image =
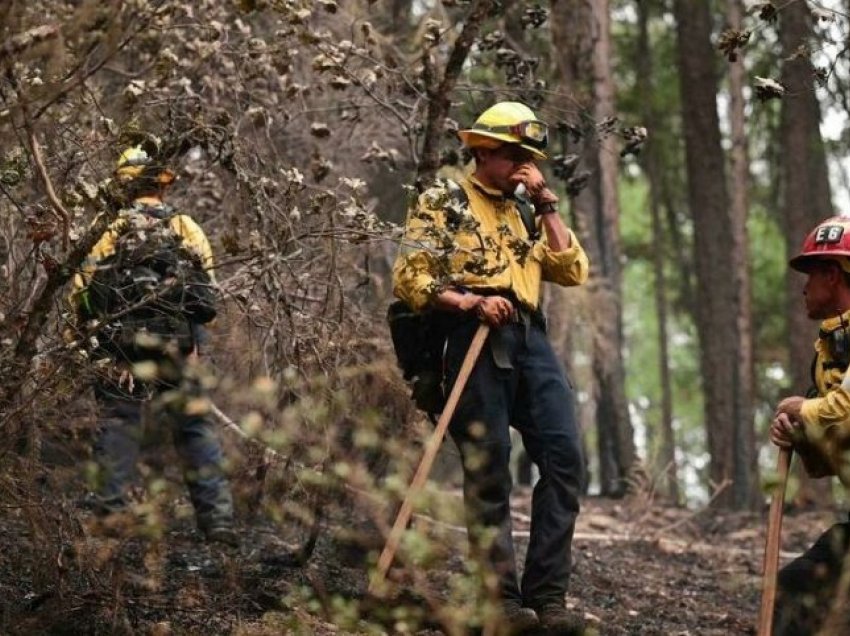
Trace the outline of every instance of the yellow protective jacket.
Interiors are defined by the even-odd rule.
[[[844,485],[850,487],[850,391],[841,385],[848,365],[846,359],[840,362],[836,357],[836,352],[841,345],[839,340],[844,337],[844,346],[850,346],[850,310],[838,317],[831,318],[822,322],[819,337],[815,343],[816,354],[812,370],[817,396],[806,400],[802,403],[801,414],[804,435],[794,445],[809,474],[814,477],[837,475]]]
[[[183,239],[183,245],[200,257],[213,282],[215,282],[214,261],[211,245],[201,227],[189,216],[182,214],[174,214],[168,217],[168,208],[158,199],[151,197],[146,197],[135,200],[132,205],[120,211],[116,219],[109,227],[94,246],[73,279],[72,290],[68,301],[75,312],[85,297],[85,290],[99,261],[115,253],[115,243],[131,216],[139,215],[154,219],[159,215],[168,218],[169,225],[175,233]]]
[[[565,286],[583,284],[587,279],[589,266],[587,255],[571,232],[571,247],[556,253],[547,244],[545,238],[531,241],[514,200],[484,186],[472,176],[458,184],[465,190],[467,205],[451,190],[459,185],[441,180],[420,195],[409,210],[402,247],[393,272],[394,294],[418,311],[425,309],[436,295],[448,288],[456,288],[510,291],[525,308],[533,310],[539,306],[541,281],[549,281]]]

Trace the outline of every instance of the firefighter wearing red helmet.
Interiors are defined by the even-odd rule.
[[[790,267],[807,274],[810,266],[825,259],[831,260],[838,263],[844,271],[850,272],[850,217],[834,216],[822,222],[808,234],[803,244],[800,254],[790,260]]]
[[[835,216],[822,222],[806,237],[800,253],[789,261],[791,267],[807,275],[804,296],[808,318],[821,321],[812,368],[813,386],[806,397],[794,396],[782,400],[777,407],[769,435],[772,442],[781,448],[792,448],[800,457],[807,473],[813,478],[837,476],[845,487],[850,487],[850,378],[846,372],[850,363],[850,218]],[[844,521],[829,528],[807,552],[784,567],[779,573],[774,635],[813,634],[818,632],[833,602],[850,542],[850,522]]]

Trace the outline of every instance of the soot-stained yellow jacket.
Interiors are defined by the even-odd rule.
[[[814,477],[837,475],[844,485],[850,487],[850,390],[842,385],[848,362],[838,360],[836,352],[842,331],[847,327],[845,346],[850,346],[850,310],[839,316],[822,321],[819,337],[815,343],[816,356],[812,368],[817,397],[807,399],[802,403],[801,414],[804,436],[795,446],[809,474]]]
[[[134,220],[143,222],[147,219],[154,223],[156,218],[168,218],[169,225],[175,233],[183,239],[183,245],[200,257],[211,278],[215,282],[213,253],[208,239],[199,225],[189,216],[182,214],[173,214],[169,216],[169,209],[160,200],[152,197],[145,197],[135,201],[128,207],[122,210],[94,246],[79,270],[75,275],[69,300],[72,308],[76,311],[81,302],[85,303],[85,290],[96,268],[98,262],[114,254],[116,241],[127,224]]]
[[[498,191],[487,188],[473,177],[467,177],[459,185],[441,180],[420,195],[409,211],[401,251],[394,267],[394,294],[416,310],[423,311],[438,293],[450,287],[472,290],[480,289],[511,291],[526,308],[533,310],[539,306],[541,281],[553,282],[564,286],[579,285],[587,280],[589,265],[587,255],[571,231],[571,246],[564,251],[556,252],[547,245],[545,237],[534,241],[530,239],[515,201]],[[459,196],[452,190],[462,186],[466,196]]]

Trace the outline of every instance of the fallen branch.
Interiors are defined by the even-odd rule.
[[[235,433],[243,439],[252,444],[263,448],[263,463],[267,465],[275,461],[285,461],[285,458],[280,453],[247,434],[237,423],[228,416],[215,404],[210,402],[212,412],[227,429]]]
[[[673,548],[682,552],[703,553],[721,553],[739,556],[751,556],[757,553],[761,548],[757,546],[751,549],[743,548],[735,548],[707,543],[697,543],[663,537],[657,538],[652,538],[645,536],[619,533],[615,534],[594,532],[579,532],[574,533],[573,537],[574,541],[625,543],[656,543],[663,550]],[[467,528],[452,524],[432,518],[424,514],[418,513],[413,515],[415,521],[420,522],[449,531],[461,534],[467,534]],[[780,551],[780,558],[787,560],[792,560],[799,557],[801,553],[796,552]],[[511,535],[516,538],[530,538],[530,530],[514,530]]]
[[[265,564],[280,567],[301,567],[305,565],[315,550],[321,525],[324,500],[319,491],[313,492],[314,498],[312,510],[312,522],[309,529],[307,538],[300,548],[291,554],[282,555],[271,555],[262,559]],[[235,433],[244,440],[263,449],[263,464],[259,473],[262,478],[270,465],[275,461],[282,461],[287,460],[281,454],[249,435],[231,418],[216,405],[210,401],[211,411],[227,429]],[[321,475],[325,473],[325,464],[323,464],[321,470],[310,469]]]
[[[689,522],[710,508],[712,504],[733,482],[729,479],[725,479],[715,490],[711,497],[705,506],[695,511],[691,514],[661,528],[653,534],[653,538],[660,538],[661,535]]]

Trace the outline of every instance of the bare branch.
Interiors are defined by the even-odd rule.
[[[421,161],[418,167],[417,176],[420,181],[430,181],[439,167],[439,141],[442,135],[443,124],[450,107],[448,96],[456,84],[473,43],[481,29],[482,23],[493,7],[493,0],[475,0],[465,21],[463,29],[455,42],[446,65],[442,80],[434,88],[436,78],[432,79],[431,86],[426,85],[428,96],[428,108]],[[430,54],[426,49],[424,56]]]
[[[61,220],[63,228],[63,251],[67,251],[69,243],[69,233],[71,216],[57,196],[50,177],[46,169],[37,137],[34,131],[30,128],[29,133],[29,140],[33,156],[33,160],[36,165],[38,173],[44,187],[51,206]]]

